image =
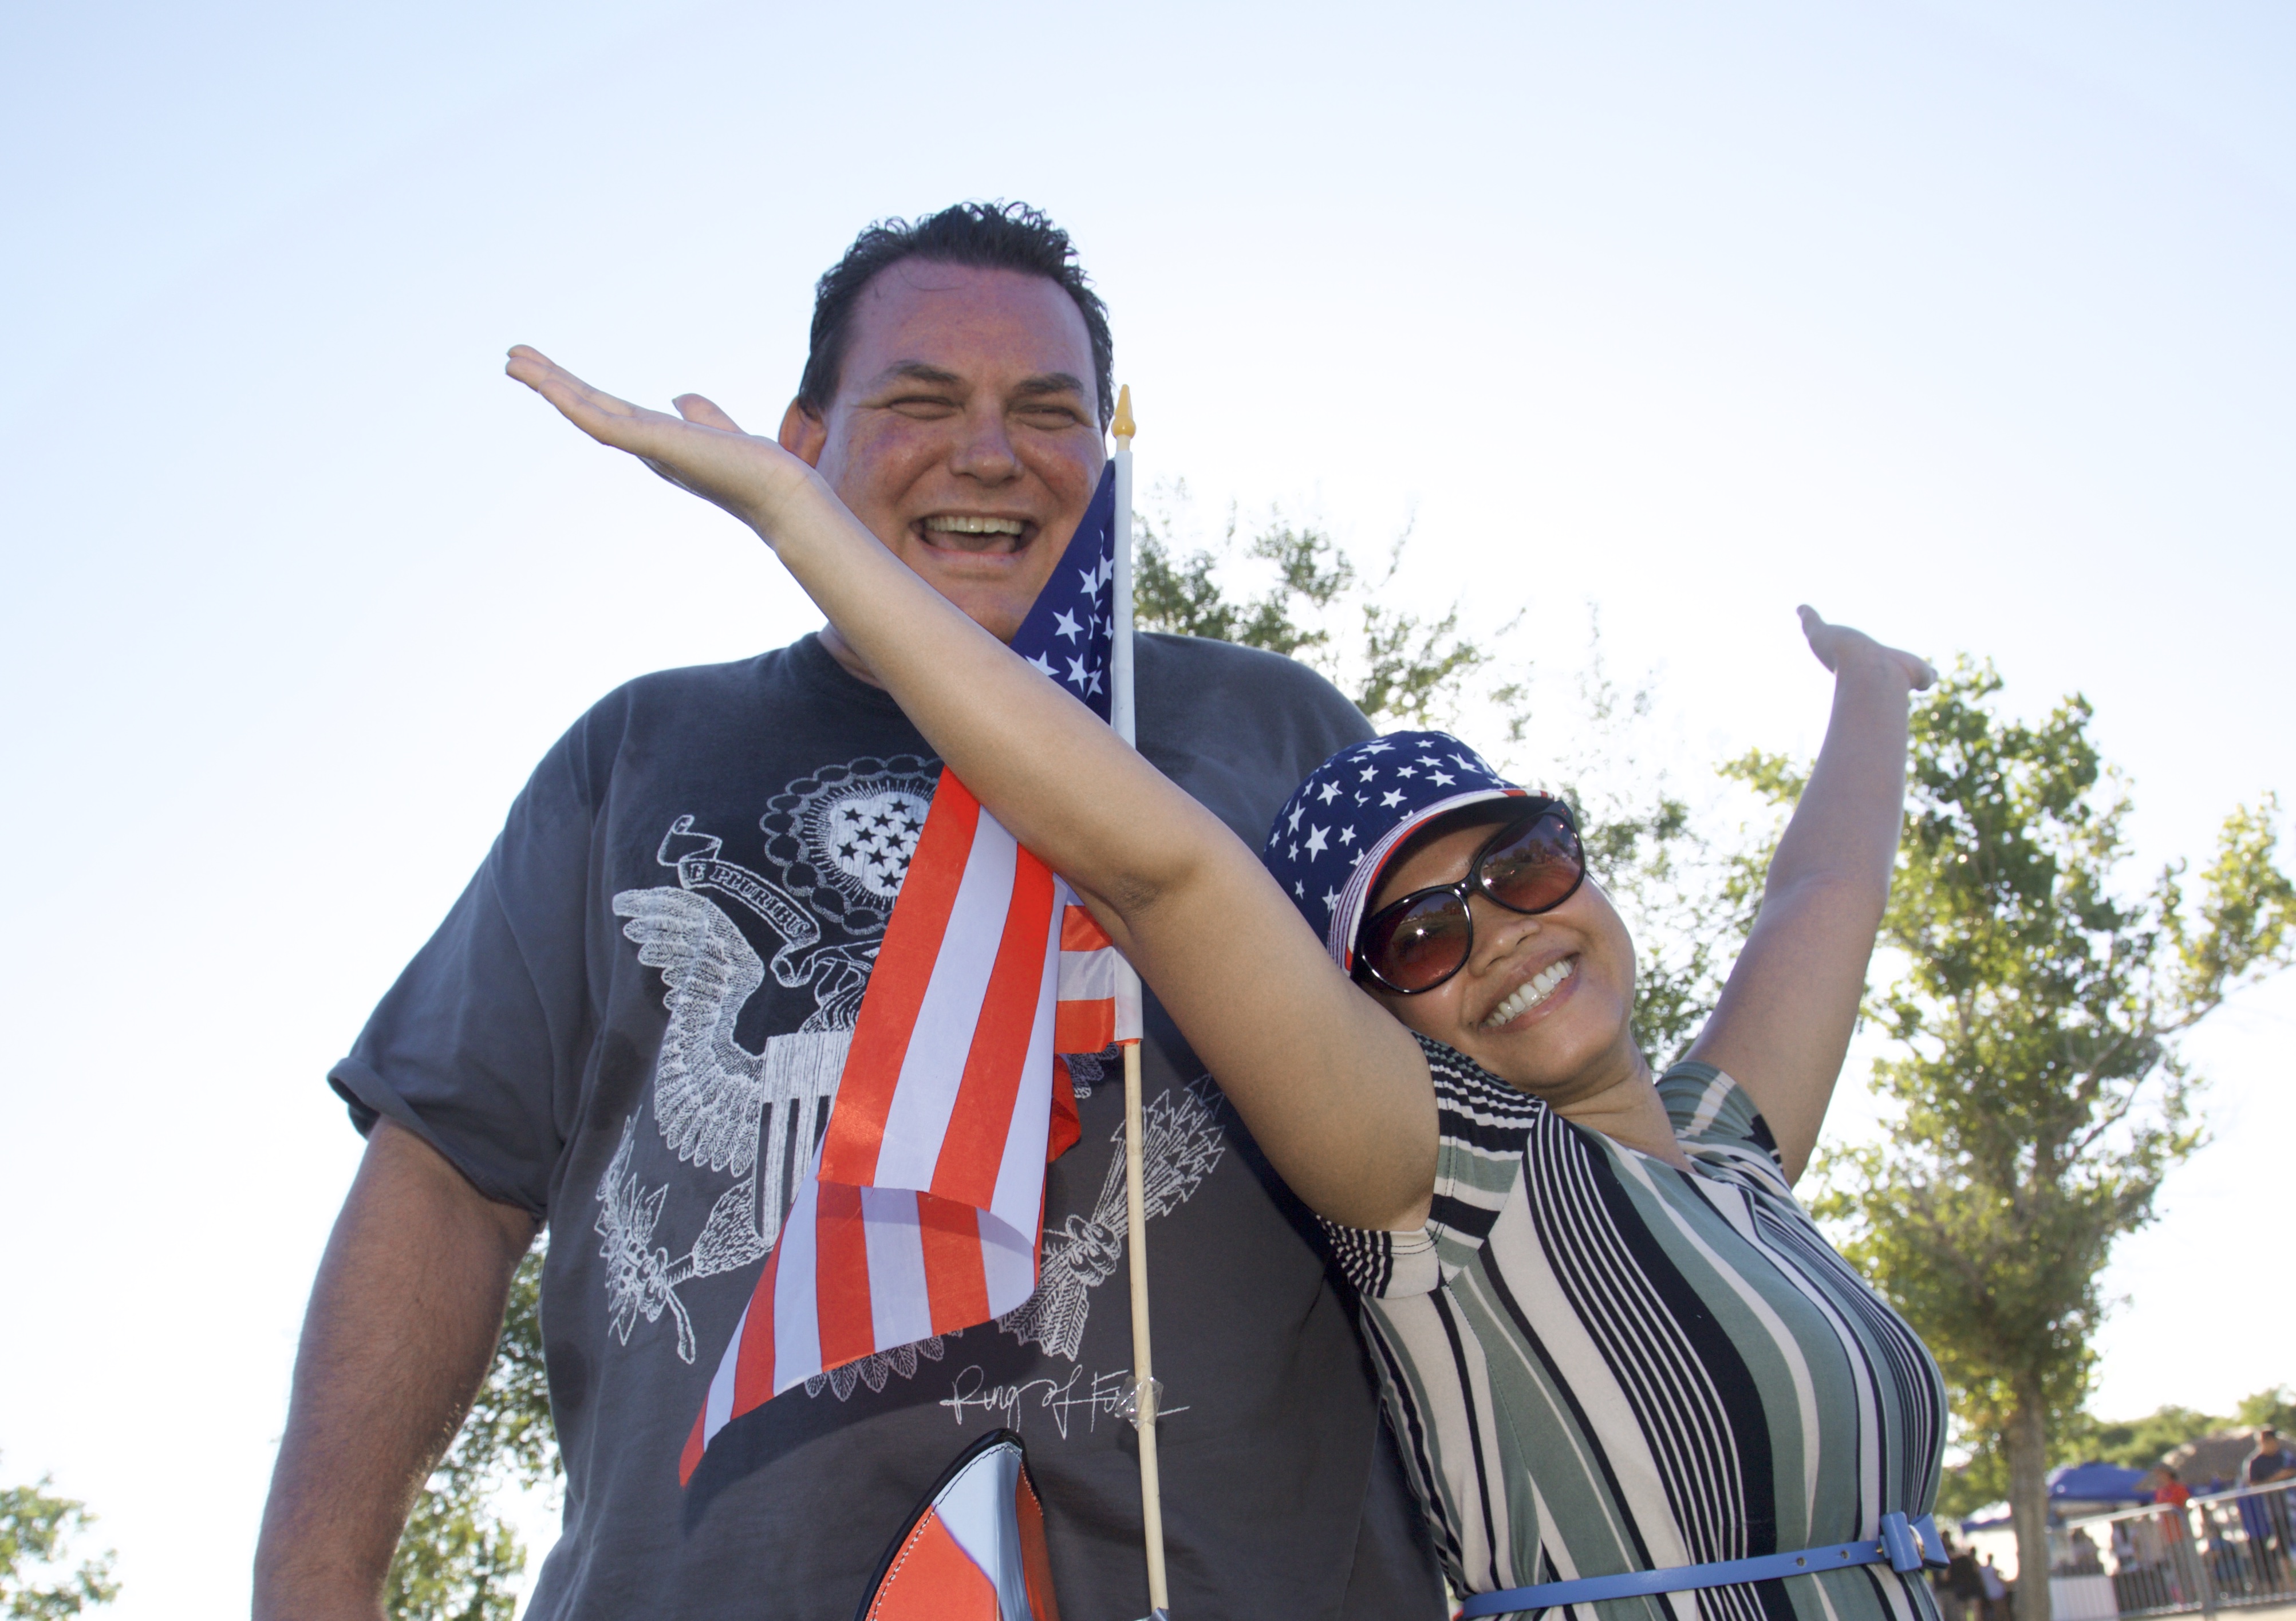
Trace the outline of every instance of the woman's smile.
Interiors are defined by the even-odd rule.
[[[1527,977],[1514,989],[1505,996],[1481,1023],[1486,1030],[1499,1031],[1518,1021],[1527,1020],[1532,1013],[1551,1009],[1568,996],[1579,958],[1575,952],[1553,962]]]

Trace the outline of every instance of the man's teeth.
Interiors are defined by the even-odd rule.
[[[1508,1022],[1541,1003],[1575,970],[1575,955],[1559,960],[1520,987],[1496,1008],[1486,1020],[1487,1027],[1496,1027]]]
[[[924,519],[922,526],[927,531],[964,534],[999,534],[1018,536],[1024,532],[1023,524],[1018,520],[999,518],[968,515],[939,515]]]

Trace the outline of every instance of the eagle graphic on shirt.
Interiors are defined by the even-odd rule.
[[[939,767],[912,756],[829,767],[775,795],[760,823],[774,877],[724,857],[724,841],[686,814],[673,820],[656,855],[676,882],[618,891],[611,904],[642,963],[660,972],[668,1019],[652,1078],[653,1126],[680,1167],[728,1179],[699,1232],[680,1255],[656,1240],[669,1183],[647,1187],[636,1165],[642,1109],[630,1115],[595,1194],[611,1330],[627,1346],[638,1323],[672,1319],[680,1361],[695,1361],[694,1330],[680,1289],[693,1281],[758,1264],[772,1249],[795,1189],[825,1128],[876,950],[929,811]],[[1037,1294],[998,1322],[1023,1343],[1074,1361],[1089,1311],[1090,1291],[1113,1273],[1123,1252],[1126,1216],[1120,1153],[1114,1156],[1094,1210],[1047,1227]],[[1153,1219],[1186,1200],[1225,1150],[1209,1079],[1193,1086],[1159,1097],[1146,1110],[1147,1215]],[[944,1353],[939,1336],[816,1375],[806,1388],[846,1398],[860,1385],[875,1391]],[[735,1035],[742,1010],[770,978],[783,990],[809,989],[816,1005],[797,1030],[768,1036],[762,1052],[744,1047]],[[1088,1096],[1100,1065],[1083,1058],[1070,1065],[1077,1095]],[[763,956],[728,906],[758,923],[778,947]]]

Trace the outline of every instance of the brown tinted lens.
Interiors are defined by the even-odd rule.
[[[1393,989],[1408,992],[1428,989],[1458,970],[1468,958],[1472,937],[1465,904],[1455,894],[1437,890],[1398,905],[1373,919],[1365,934],[1363,955],[1382,980]]]
[[[1569,896],[1583,876],[1584,861],[1576,835],[1560,812],[1549,811],[1508,834],[1484,856],[1480,868],[1485,892],[1502,905],[1518,912],[1535,913],[1553,908]]]

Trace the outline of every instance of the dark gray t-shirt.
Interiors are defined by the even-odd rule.
[[[485,1193],[548,1218],[542,1322],[566,1478],[565,1535],[538,1576],[533,1621],[737,1617],[849,1621],[885,1545],[955,1453],[999,1424],[1022,1436],[1045,1505],[1059,1603],[1077,1621],[1127,1621],[1147,1611],[1134,1432],[1116,1410],[1130,1364],[1119,1075],[1077,1066],[1082,1141],[1049,1169],[1040,1290],[1008,1318],[837,1369],[734,1422],[681,1492],[677,1461],[827,1109],[872,960],[931,797],[938,765],[889,696],[847,675],[812,636],[750,661],[648,675],[602,700],[544,758],[472,884],[330,1076],[364,1130],[381,1113],[427,1138]],[[1143,1055],[1156,1366],[1164,1391],[1160,1446],[1173,1610],[1177,1617],[1437,1617],[1442,1599],[1346,1308],[1307,1236],[1308,1221],[1153,1003]],[[1254,847],[1290,790],[1331,751],[1369,734],[1362,717],[1329,685],[1292,660],[1220,643],[1150,634],[1138,646],[1143,752]]]

